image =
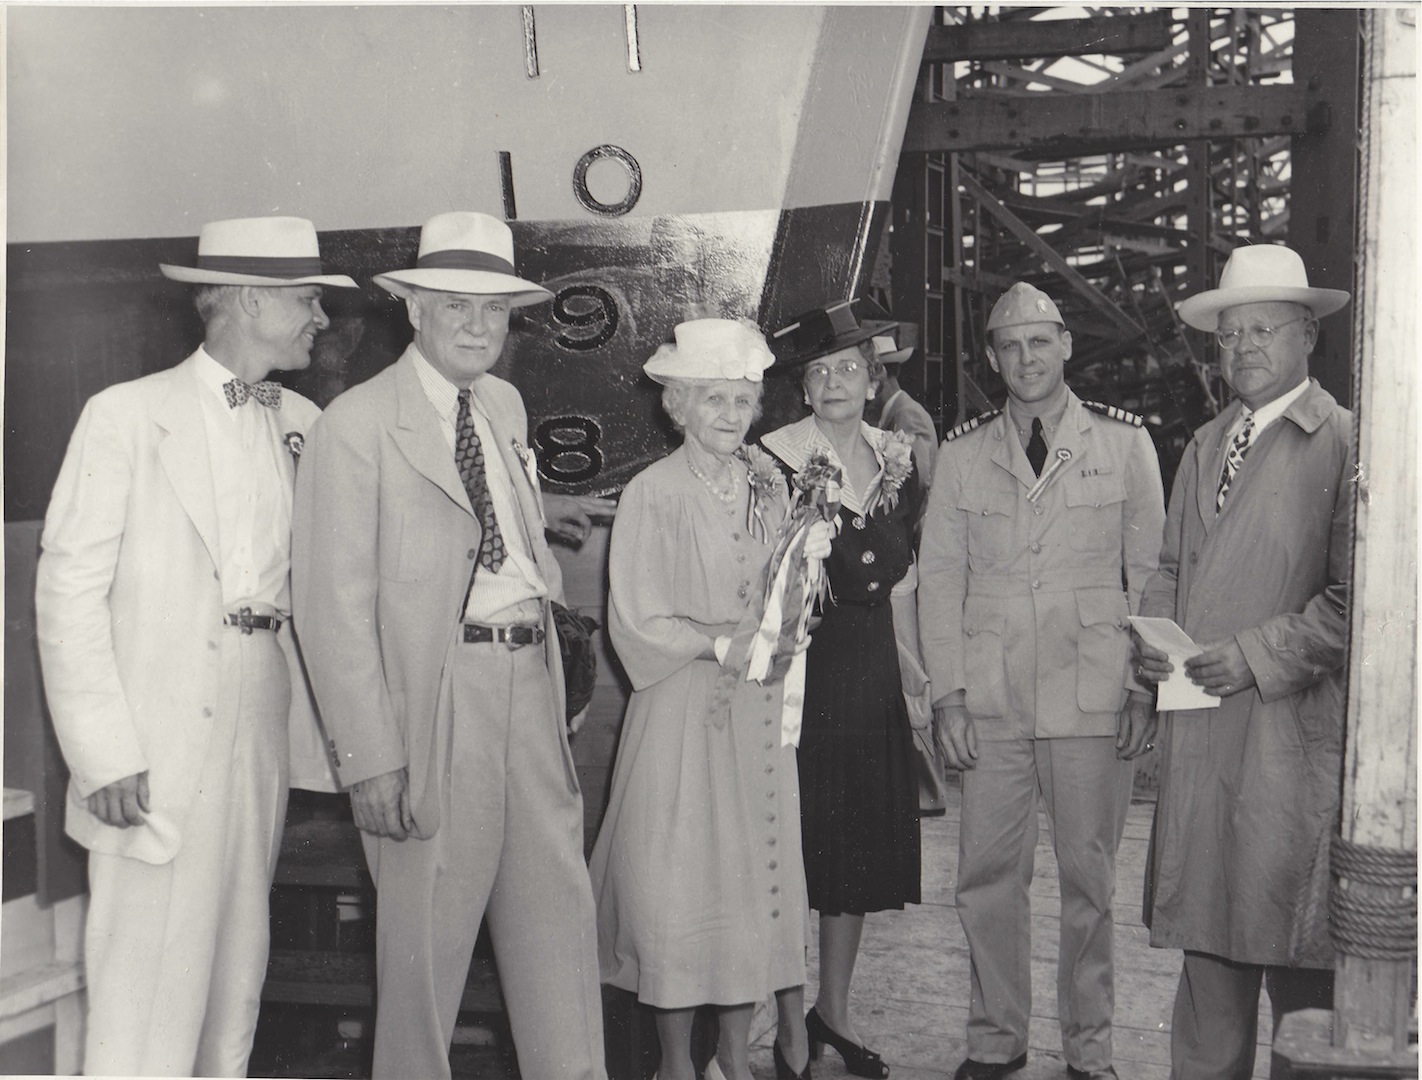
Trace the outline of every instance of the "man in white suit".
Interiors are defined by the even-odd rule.
[[[313,429],[298,484],[293,531],[293,590],[303,654],[377,889],[377,1011],[373,1068],[375,1077],[450,1077],[448,1051],[481,917],[487,917],[522,1075],[527,1080],[598,1080],[605,1074],[593,897],[582,853],[582,803],[567,736],[563,676],[549,602],[563,599],[560,570],[548,549],[523,401],[513,385],[489,373],[504,347],[512,308],[546,301],[552,294],[514,274],[512,233],[506,224],[482,213],[438,214],[423,225],[416,268],[377,275],[374,281],[405,300],[415,339],[395,364],[337,398]]]
[[[355,288],[350,277],[322,275],[315,228],[303,218],[254,218],[212,222],[201,230],[196,266],[161,266],[167,277],[198,286],[193,299],[206,328],[202,346],[175,368],[111,387],[88,401],[75,428],[46,516],[36,593],[39,646],[48,703],[71,776],[65,829],[89,851],[90,900],[85,942],[88,1003],[85,1066],[87,1074],[246,1076],[268,954],[268,901],[287,801],[289,716],[299,741],[320,745],[289,627],[289,527],[297,458],[318,410],[312,402],[265,379],[269,372],[305,368],[317,333],[329,324],[320,302],[324,284]]]

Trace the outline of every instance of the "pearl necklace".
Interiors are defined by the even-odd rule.
[[[692,474],[702,481],[713,495],[724,504],[731,504],[737,498],[738,486],[737,478],[729,460],[725,464],[727,476],[728,488],[724,491],[696,467],[688,454],[685,459]]]

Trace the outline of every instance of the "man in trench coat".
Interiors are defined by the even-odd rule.
[[[1026,283],[1016,283],[996,303],[988,320],[989,358],[1008,388],[1007,407],[951,430],[940,451],[923,530],[918,598],[920,637],[948,765],[964,770],[956,903],[970,949],[971,997],[967,1031],[968,1057],[955,1071],[955,1080],[994,1080],[1025,1066],[1031,999],[1029,900],[1039,792],[1051,825],[1062,895],[1057,990],[1063,1054],[1072,1080],[1115,1078],[1111,1032],[1114,998],[1112,904],[1117,850],[1130,800],[1134,757],[1145,751],[1153,724],[1148,689],[1131,678],[1128,618],[1156,564],[1165,509],[1157,457],[1139,416],[1075,397],[1063,380],[1072,340],[1051,297]]]
[[[1188,298],[1178,308],[1186,324],[1217,334],[1223,375],[1237,399],[1194,435],[1174,481],[1159,572],[1147,585],[1140,613],[1174,619],[1204,651],[1184,663],[1190,679],[1221,700],[1218,708],[1164,713],[1161,728],[1161,787],[1151,839],[1144,911],[1153,946],[1185,950],[1172,1024],[1172,1076],[1177,1080],[1246,1080],[1252,1073],[1261,976],[1270,993],[1275,1023],[1289,1010],[1332,1005],[1332,960],[1327,951],[1301,949],[1310,928],[1295,925],[1311,870],[1337,823],[1344,716],[1353,459],[1351,414],[1308,376],[1308,358],[1318,337],[1318,320],[1347,304],[1347,292],[1309,287],[1301,258],[1281,244],[1237,248],[1224,268],[1219,287]],[[1158,683],[1173,669],[1164,653],[1136,640],[1142,678]]]
[[[304,678],[290,638],[288,571],[292,491],[302,440],[319,411],[314,403],[265,379],[270,371],[305,369],[316,335],[329,324],[321,305],[322,286],[357,287],[348,276],[322,274],[314,225],[303,218],[267,217],[215,221],[202,227],[195,266],[162,265],[165,276],[190,285],[205,329],[203,345],[175,367],[103,390],[84,405],[46,512],[36,594],[39,648],[48,704],[70,775],[65,831],[88,850],[90,895],[84,944],[88,1002],[84,1066],[86,1074],[246,1076],[268,958],[268,893],[279,849],[289,782],[313,783],[327,772]]]
[[[593,897],[583,855],[583,811],[566,728],[563,672],[549,603],[563,599],[560,569],[548,548],[522,397],[511,384],[489,373],[506,342],[511,308],[543,302],[551,294],[514,274],[512,231],[490,215],[452,211],[424,223],[415,268],[376,275],[375,282],[405,300],[415,339],[395,364],[334,400],[310,433],[299,477],[293,523],[293,585],[297,631],[341,781],[347,786],[377,892],[377,1006],[373,1076],[449,1078],[448,1052],[481,918],[487,918],[522,1075],[529,1080],[599,1080],[605,1073]]]

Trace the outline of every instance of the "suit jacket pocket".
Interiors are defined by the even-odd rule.
[[[1000,717],[1006,715],[1006,670],[1004,648],[1005,615],[1001,612],[971,598],[965,604],[963,621],[965,702],[969,714],[976,717]]]
[[[382,578],[391,581],[416,583],[437,580],[441,564],[448,557],[444,546],[437,541],[430,527],[421,528],[418,519],[412,520],[404,514],[381,516],[379,538],[379,573]]]
[[[1125,681],[1129,658],[1128,607],[1124,591],[1107,588],[1077,590],[1076,597],[1080,624],[1077,653],[1077,705],[1084,713],[1118,712],[1124,706],[1126,694]]]

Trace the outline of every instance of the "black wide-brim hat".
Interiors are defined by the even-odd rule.
[[[789,370],[894,330],[898,325],[882,307],[869,298],[851,298],[808,311],[792,319],[769,336],[769,344],[778,359],[772,371]]]

